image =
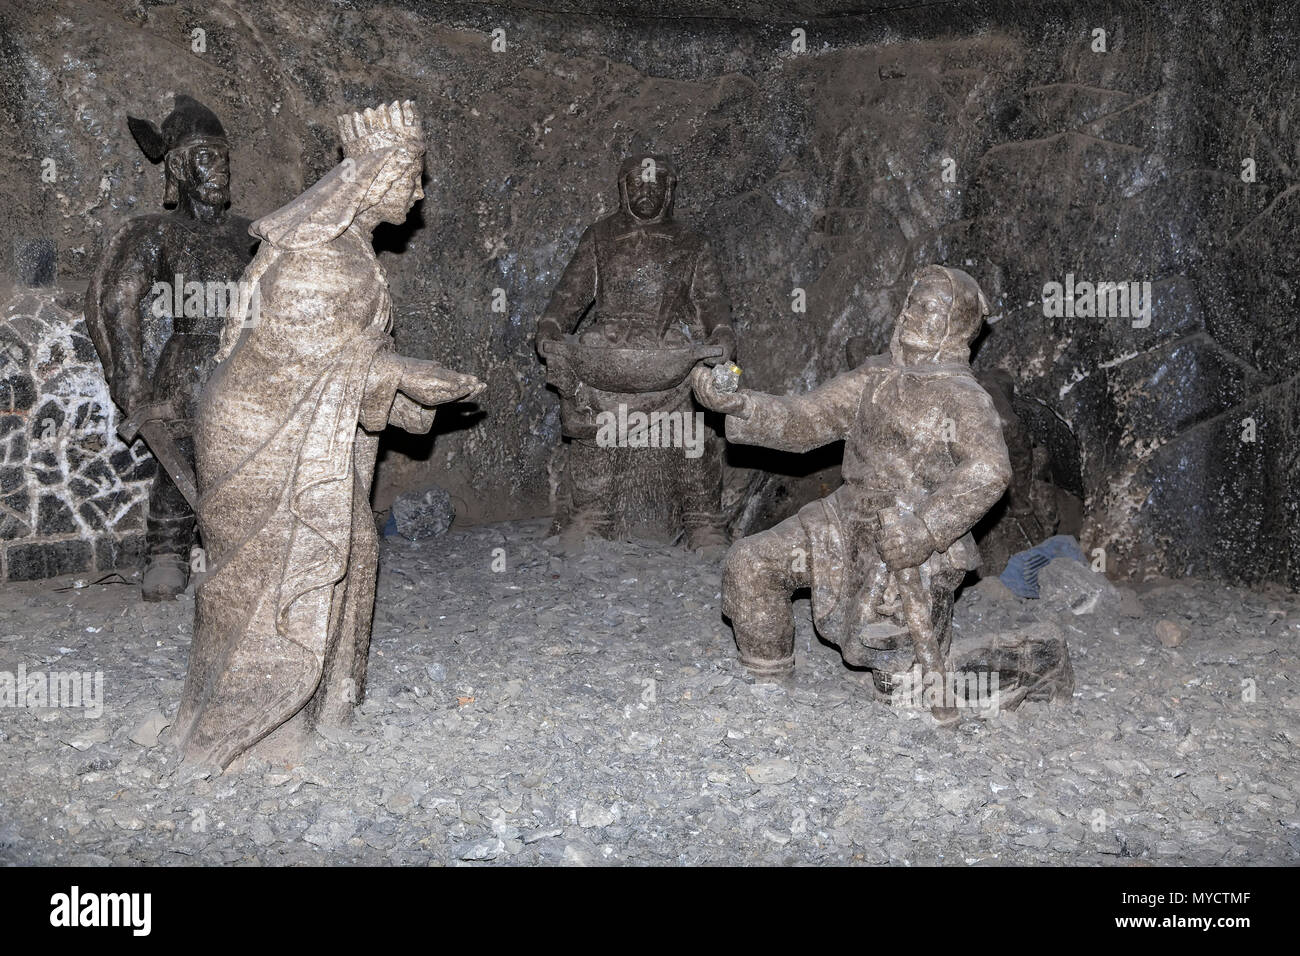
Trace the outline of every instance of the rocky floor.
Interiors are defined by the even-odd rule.
[[[812,632],[807,600],[797,602],[799,668],[790,686],[755,684],[736,663],[731,634],[719,617],[719,567],[670,548],[602,543],[580,559],[560,560],[543,545],[543,522],[473,528],[421,544],[385,538],[367,698],[348,730],[322,738],[298,759],[251,757],[217,778],[185,780],[162,727],[178,706],[191,630],[192,596],[167,605],[142,605],[131,585],[76,586],[70,579],[6,586],[0,594],[0,669],[103,671],[105,708],[97,720],[76,709],[0,709],[0,862],[28,863],[707,864],[719,863],[1080,864],[1285,863],[1300,859],[1297,762],[1300,595],[1252,592],[1192,581],[1152,582],[1085,616],[1018,599],[987,583],[963,591],[955,618],[959,629],[1004,628],[1050,615],[1069,635],[1076,679],[1075,698],[1065,707],[1037,704],[944,731],[926,713],[889,707]]]

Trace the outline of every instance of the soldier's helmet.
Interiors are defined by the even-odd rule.
[[[161,128],[150,121],[131,116],[127,117],[128,127],[145,156],[153,163],[161,162],[171,150],[207,142],[228,148],[226,132],[218,117],[209,108],[187,94],[179,93],[174,95],[173,111],[161,122]],[[178,185],[173,178],[170,169],[166,169],[164,205],[174,205],[178,200]]]

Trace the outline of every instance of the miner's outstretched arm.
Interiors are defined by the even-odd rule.
[[[866,380],[866,374],[860,369],[844,373],[805,395],[778,396],[747,390],[730,393],[716,392],[708,370],[696,369],[692,374],[692,383],[697,398],[703,406],[726,414],[726,438],[735,443],[757,445],[783,451],[803,453],[847,437],[853,422]]]
[[[594,238],[590,228],[583,233],[574,255],[563,272],[537,328],[537,340],[556,339],[575,331],[583,315],[595,299],[597,276]]]

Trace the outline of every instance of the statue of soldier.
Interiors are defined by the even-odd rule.
[[[959,269],[928,265],[916,273],[888,350],[802,396],[777,396],[742,390],[724,394],[697,368],[691,376],[700,403],[725,414],[727,440],[800,453],[844,439],[843,486],[773,528],[740,540],[726,556],[722,610],[731,619],[742,663],[756,675],[788,674],[794,666],[794,623],[789,600],[796,590],[810,586],[817,632],[838,645],[847,664],[872,668],[879,655],[909,638],[924,674],[947,675],[954,591],[980,559],[970,529],[1006,491],[1012,472],[995,403],[972,375],[968,353],[988,309],[975,279]],[[945,704],[931,708],[941,721],[955,719],[955,709]]]
[[[138,145],[151,163],[163,162],[165,177],[164,206],[172,211],[146,214],[129,220],[112,236],[94,271],[84,302],[87,326],[102,363],[113,399],[128,419],[143,418],[153,426],[144,436],[161,464],[149,494],[146,536],[147,562],[142,581],[142,598],[147,601],[171,600],[188,585],[196,523],[193,507],[174,475],[193,470],[192,422],[199,394],[212,365],[225,315],[239,309],[239,279],[257,244],[248,231],[250,220],[231,211],[229,144],[222,124],[212,111],[186,94],[175,94],[173,111],[159,125],[129,116],[128,125]]]
[[[563,430],[570,443],[565,484],[569,500],[561,504],[562,537],[573,546],[589,535],[609,538],[616,525],[616,501],[621,487],[647,472],[677,500],[688,549],[721,551],[727,543],[721,515],[721,441],[709,431],[705,436],[701,455],[637,456],[637,448],[603,447],[596,439],[598,417],[615,414],[621,402],[647,414],[696,415],[688,376],[675,387],[632,395],[635,389],[603,390],[575,378],[558,355],[546,353],[547,344],[575,334],[583,345],[644,349],[716,346],[720,350],[706,360],[711,364],[729,363],[736,348],[729,307],[709,242],[672,218],[677,176],[672,161],[660,155],[637,154],[624,159],[618,175],[619,209],[585,229],[537,327],[537,346],[548,366],[548,380],[561,393]]]

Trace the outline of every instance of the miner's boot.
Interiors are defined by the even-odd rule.
[[[186,589],[189,579],[189,565],[181,556],[172,554],[150,555],[142,580],[142,600],[155,602],[174,599]]]
[[[773,683],[787,685],[794,679],[795,661],[793,652],[786,656],[778,658],[762,658],[750,655],[741,649],[740,660],[747,672],[759,683]],[[739,647],[746,638],[737,630],[737,643]]]
[[[788,683],[793,676],[795,667],[794,640],[793,626],[788,633],[759,634],[733,620],[733,628],[741,663],[758,682]]]

